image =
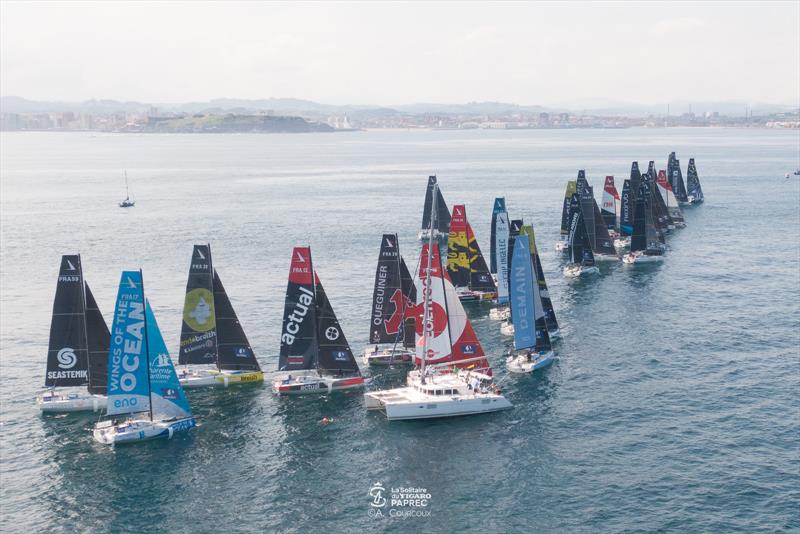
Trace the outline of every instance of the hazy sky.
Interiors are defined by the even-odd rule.
[[[142,2],[52,3],[12,2],[0,2],[0,93],[42,100],[84,100],[92,97],[160,102],[177,102],[224,97],[248,98],[297,97],[328,103],[400,104],[418,102],[461,102],[489,100],[542,105],[607,100],[652,103],[685,100],[743,100],[789,104],[800,100],[800,1],[745,3],[722,2],[618,3],[354,3],[329,4]]]

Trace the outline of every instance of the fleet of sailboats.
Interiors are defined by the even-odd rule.
[[[500,332],[513,337],[513,348],[506,355],[506,371],[523,375],[550,366],[555,359],[553,340],[561,335],[532,226],[508,216],[505,197],[494,198],[488,266],[462,203],[448,211],[435,176],[429,176],[420,239],[425,240],[413,276],[401,254],[398,234],[383,233],[372,294],[368,345],[361,355],[367,366],[414,365],[406,376],[406,386],[363,393],[367,410],[382,411],[390,421],[480,414],[513,408],[496,383],[492,367],[462,302],[472,300],[493,301],[490,318],[503,320]],[[45,379],[46,391],[35,400],[42,412],[106,411],[107,417],[93,426],[94,440],[111,445],[171,437],[197,426],[183,388],[264,381],[263,372],[212,261],[210,244],[193,247],[185,296],[177,372],[145,293],[141,271],[123,271],[110,332],[84,276],[80,255],[64,255],[61,260],[52,316]],[[598,259],[619,259],[615,249],[631,249],[621,257],[625,264],[663,261],[667,234],[686,225],[682,206],[705,201],[694,159],[690,159],[685,186],[678,159],[672,151],[665,170],[658,171],[653,160],[642,175],[635,160],[619,194],[612,176],[606,176],[600,207],[583,170],[567,184],[562,210],[561,235],[555,250],[568,253],[563,275],[574,278],[599,273]],[[277,372],[271,377],[272,390],[279,395],[337,392],[361,388],[367,385],[314,266],[309,246],[293,248],[284,307]],[[439,241],[447,236],[447,259],[443,260]]]

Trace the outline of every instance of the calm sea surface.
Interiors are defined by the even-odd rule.
[[[136,135],[5,133],[0,137],[0,236],[0,402],[0,530],[10,532],[274,531],[391,532],[633,531],[638,530],[707,531],[800,530],[800,177],[783,178],[800,164],[800,132],[733,129],[379,132],[281,135]],[[41,416],[33,402],[43,382],[51,310],[60,255],[81,252],[86,278],[109,321],[121,269],[143,269],[149,299],[174,356],[178,341],[184,290],[193,243],[211,243],[215,263],[264,370],[275,371],[291,247],[310,243],[317,270],[354,350],[360,351],[367,340],[371,291],[381,232],[397,232],[408,263],[416,265],[422,202],[428,174],[437,174],[447,203],[462,203],[487,255],[492,198],[505,195],[511,216],[533,223],[563,336],[557,347],[558,363],[535,377],[507,377],[500,355],[507,343],[485,307],[471,306],[470,316],[514,409],[505,413],[441,421],[388,423],[383,416],[365,412],[361,394],[277,399],[266,385],[189,392],[200,426],[187,435],[113,450],[94,443],[88,430],[96,416]],[[603,265],[601,277],[574,282],[561,277],[562,258],[555,254],[564,184],[584,168],[599,197],[605,174],[615,174],[619,188],[635,159],[644,169],[651,158],[662,168],[675,149],[685,172],[689,157],[695,157],[706,197],[705,205],[685,209],[687,227],[670,237],[667,261],[655,266]],[[378,481],[386,488],[423,487],[431,497],[422,517],[370,517],[370,488]],[[375,388],[401,383],[400,372],[365,370]],[[137,206],[127,211],[115,205],[124,195],[123,169],[127,169]],[[324,415],[336,421],[322,427]]]

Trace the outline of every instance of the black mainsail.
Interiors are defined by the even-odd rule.
[[[679,202],[688,203],[688,198],[682,175],[679,161],[676,157],[675,152],[670,152],[668,159],[668,166],[667,168],[668,178],[672,186],[673,192]]]
[[[108,379],[108,356],[110,344],[110,335],[109,330],[92,293],[87,283],[85,283],[85,297],[86,307],[85,314],[88,357],[88,390],[90,394],[106,395]]]
[[[630,179],[624,180],[621,196],[620,219],[620,233],[624,235],[631,235],[633,230],[633,220],[635,199],[633,198]]]
[[[440,188],[436,187],[436,194],[437,196],[435,230],[439,231],[441,235],[447,235],[449,228],[451,216],[443,197]],[[431,229],[431,209],[433,201],[434,187],[437,183],[437,176],[429,176],[423,210],[423,214],[421,228],[423,231]]]
[[[690,195],[693,203],[700,203],[704,201],[704,197],[698,174],[696,168],[694,158],[690,158],[687,170],[687,200]]]
[[[217,345],[218,341],[215,309],[213,279],[213,269],[209,245],[194,245],[186,289],[179,349],[179,365],[198,364],[216,364],[218,349]]]
[[[214,270],[213,284],[214,294],[214,304],[216,327],[218,336],[217,343],[217,355],[216,362],[220,370],[250,371],[260,371],[260,367],[250,344],[217,272]]]
[[[84,285],[80,255],[64,255],[61,262],[52,314],[48,352],[45,386],[50,387],[81,386],[88,384],[88,351]]]
[[[583,212],[580,205],[579,195],[576,193],[571,200],[570,211],[571,215],[569,241],[570,264],[577,264],[588,267],[596,265],[589,237],[586,232],[586,226],[583,220]]]
[[[406,311],[416,299],[416,291],[409,272],[401,256],[399,249],[398,238],[396,234],[383,234],[375,277],[370,320],[370,331],[369,338],[371,343],[401,343],[407,346],[408,328],[406,316]],[[413,346],[413,324],[411,324],[410,346]]]
[[[284,308],[279,359],[279,371],[309,370],[316,367],[318,356],[317,327],[315,292],[312,261],[309,247],[295,247],[293,250]]]
[[[541,262],[535,240],[535,234],[532,225],[523,225],[522,232],[528,235],[531,259],[533,266],[533,275],[535,276],[538,289],[538,293],[544,313],[543,320],[547,330],[551,332],[557,331],[559,327],[547,286]],[[547,341],[549,344],[549,335]]]
[[[318,355],[317,370],[322,374],[337,376],[362,376],[339,322],[329,301],[319,278],[315,273],[316,288],[317,324]]]

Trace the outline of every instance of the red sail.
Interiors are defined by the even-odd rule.
[[[311,255],[309,247],[294,247],[292,254],[289,276],[289,282],[308,286],[312,285],[312,274]]]
[[[616,200],[620,200],[620,196],[615,186],[614,181],[614,176],[606,176],[605,181],[604,190],[612,195]]]

